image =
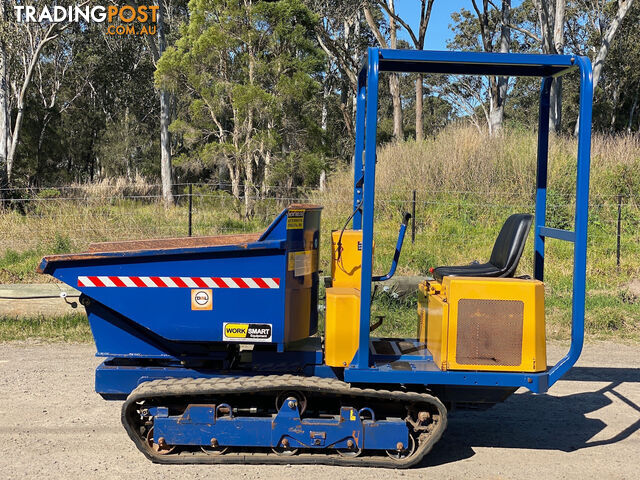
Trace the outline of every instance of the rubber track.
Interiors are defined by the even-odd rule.
[[[349,466],[366,466],[392,468],[407,468],[418,464],[443,434],[447,423],[447,412],[443,404],[434,396],[419,393],[357,388],[339,380],[316,377],[306,377],[291,375],[271,375],[267,376],[212,378],[189,378],[157,380],[142,383],[131,393],[123,405],[121,418],[126,431],[137,447],[144,455],[155,463],[174,464],[319,464]],[[406,459],[396,460],[381,456],[362,456],[353,458],[343,457],[336,454],[306,453],[289,456],[280,456],[273,453],[262,453],[232,452],[221,455],[210,455],[188,452],[172,455],[158,455],[150,451],[138,430],[140,426],[137,401],[176,397],[203,396],[277,391],[296,390],[333,395],[380,399],[395,403],[410,404],[428,404],[430,413],[437,409],[440,418],[435,418],[428,439],[418,442],[415,453]]]

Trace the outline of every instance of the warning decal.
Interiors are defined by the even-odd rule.
[[[191,289],[191,310],[212,310],[212,289]]]
[[[271,342],[272,338],[272,324],[258,324],[236,323],[225,323],[223,325],[223,341],[250,342]]]
[[[302,252],[296,252],[294,259],[294,275],[295,277],[307,275],[313,272],[313,251],[304,251]]]
[[[299,229],[304,229],[304,216],[305,210],[293,209],[288,211],[287,218],[287,223],[286,230]]]

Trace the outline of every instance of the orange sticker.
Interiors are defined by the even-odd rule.
[[[212,310],[212,289],[191,289],[191,310]]]

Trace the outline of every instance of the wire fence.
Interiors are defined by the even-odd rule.
[[[352,201],[348,192],[333,193],[291,191],[280,187],[237,187],[241,193],[238,199],[230,193],[231,184],[188,184],[175,185],[175,206],[165,209],[160,185],[102,185],[12,189],[10,197],[4,196],[3,207],[0,211],[0,256],[15,252],[50,250],[61,253],[71,250],[84,250],[91,242],[212,235],[262,231],[288,204],[313,202],[325,205],[323,231],[340,228],[351,211]],[[378,194],[376,198],[376,219],[384,224],[384,230],[377,230],[376,234],[394,236],[395,232],[387,232],[389,223],[405,211],[413,213],[410,241],[414,243],[428,232],[434,248],[439,248],[434,239],[438,234],[447,239],[456,238],[457,247],[461,249],[489,230],[497,230],[510,213],[533,213],[534,199],[507,195],[503,192],[439,191],[404,190]],[[592,195],[590,203],[589,246],[599,248],[607,255],[615,256],[618,266],[639,255],[640,233],[640,196]],[[547,224],[552,227],[572,229],[575,203],[572,197],[550,196],[547,205]],[[487,246],[493,242],[493,238],[486,238]]]

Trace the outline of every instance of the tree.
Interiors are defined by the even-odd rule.
[[[362,0],[305,0],[305,4],[317,15],[315,30],[317,42],[326,55],[327,63],[323,78],[323,99],[327,101],[330,91],[337,91],[340,98],[340,109],[347,136],[351,138],[355,137],[355,98],[357,94],[358,82],[357,78],[361,60],[366,52],[368,46],[375,44],[375,39],[367,27],[366,22],[363,18],[361,7]]]
[[[611,46],[601,78],[605,85],[596,92],[595,101],[598,107],[595,112],[594,119],[603,128],[607,125],[612,132],[619,131],[625,131],[629,133],[636,130],[640,90],[640,72],[636,67],[640,59],[640,44],[637,40],[640,36],[640,6],[636,3],[629,11],[617,35],[617,40]]]
[[[525,35],[535,42],[544,54],[563,54],[565,42],[565,20],[566,0],[532,0],[536,15],[536,21],[531,29],[524,25],[518,25],[507,19],[506,24],[512,29]],[[562,106],[562,78],[555,78],[552,83],[550,95],[550,104],[549,127],[551,131],[559,131],[561,127]],[[530,5],[526,2],[519,8],[524,9],[530,9]]]
[[[543,53],[550,54],[564,54],[564,34],[565,12],[566,0],[534,0],[540,24],[541,34],[540,42],[542,46]],[[557,132],[560,130],[562,117],[562,78],[557,78],[552,81],[550,96],[550,109],[549,122],[550,130]]]
[[[390,18],[398,22],[409,34],[413,42],[415,50],[423,50],[426,36],[426,33],[430,18],[434,0],[420,0],[421,6],[418,32],[417,36],[410,25],[397,15],[393,8],[393,4],[389,5],[383,0],[378,0],[378,4],[382,7]],[[422,141],[424,137],[423,108],[423,83],[424,79],[422,74],[418,74],[415,83],[415,115],[416,137],[416,141]]]
[[[288,188],[313,159],[309,154],[320,147],[317,101],[320,96],[320,84],[316,81],[325,59],[315,43],[314,25],[316,20],[300,0],[282,0],[276,3],[222,0],[192,0],[190,20],[176,46],[168,48],[158,64],[156,76],[159,87],[183,93],[184,106],[170,130],[183,138],[191,161],[196,157],[204,168],[213,169],[222,167],[229,179],[233,196],[244,201],[244,216],[251,217],[260,182],[275,175]]]
[[[380,22],[376,20],[369,1],[363,2],[363,8],[367,22],[381,48],[397,48],[397,30],[394,0],[379,0],[383,2],[386,1],[385,7],[391,14],[389,18],[389,42],[387,43],[386,39],[382,32]],[[389,89],[392,96],[393,104],[393,134],[396,141],[404,139],[402,119],[402,104],[400,94],[399,77],[397,73],[391,73],[389,76]]]
[[[587,3],[583,0],[577,0],[579,22],[594,28],[586,34],[590,48],[588,52],[596,52],[595,56],[592,55],[593,71],[593,88],[595,92],[600,81],[605,63],[613,41],[623,21],[633,4],[633,0],[620,0],[616,2],[604,0],[591,1]],[[578,135],[579,118],[575,125],[574,135]],[[574,41],[574,45],[579,45],[579,42]]]
[[[448,44],[449,48],[473,51],[500,52],[505,53],[509,51],[512,43],[509,22],[511,15],[511,9],[510,0],[504,0],[500,10],[489,1],[484,0],[481,7],[473,0],[474,14],[464,8],[452,14],[452,18],[455,23],[455,36]],[[508,89],[508,77],[489,76],[485,77],[468,77],[456,78],[454,86],[453,81],[439,85],[444,95],[472,120],[475,126],[480,129],[479,115],[483,114],[490,135],[494,135],[501,130],[504,119],[504,112]]]
[[[613,40],[630,8],[633,4],[633,0],[618,0],[618,6],[613,16],[607,19],[605,11],[605,2],[597,2],[599,7],[595,12],[601,17],[597,23],[598,27],[596,31],[598,35],[601,39],[600,44],[593,62],[593,80],[594,90],[598,85],[606,59],[611,47]],[[602,28],[608,22],[607,28]]]
[[[2,97],[5,104],[4,111],[0,101],[0,114],[5,118],[0,123],[1,127],[4,123],[5,129],[0,134],[4,133],[4,138],[0,143],[0,145],[6,145],[6,183],[10,184],[18,142],[24,116],[28,90],[31,84],[37,66],[46,47],[60,37],[71,24],[47,22],[30,23],[13,21],[4,22],[3,30],[4,56],[3,66],[11,56],[17,65],[10,73],[4,73],[10,80],[5,82]],[[10,87],[17,114],[11,128],[11,110],[7,105],[7,91]],[[3,3],[4,15],[8,15],[6,9],[7,5]]]
[[[161,159],[160,157],[162,192],[163,200],[166,207],[170,206],[174,204],[173,188],[173,178],[171,154],[171,139],[169,130],[169,126],[171,122],[171,97],[169,92],[162,88],[158,91],[160,99],[160,139]],[[157,14],[157,45],[155,38],[149,35],[146,37],[149,46],[153,61],[156,66],[167,46],[166,32],[167,26],[168,9],[163,0],[157,0],[156,3],[158,7]]]
[[[0,0],[0,99],[0,188],[5,188],[7,184],[7,156],[10,136],[9,85],[7,75],[7,66],[8,58],[6,36],[6,30],[8,23],[8,14],[5,0]],[[0,192],[0,199],[3,195]]]
[[[478,20],[482,45],[485,52],[499,51],[501,53],[508,53],[510,48],[511,41],[510,34],[510,22],[511,0],[503,0],[500,12],[499,29],[500,33],[497,40],[498,48],[494,45],[493,40],[494,36],[490,30],[490,0],[483,0],[482,5],[482,10],[480,10],[476,0],[472,0],[473,7],[476,13]],[[489,76],[489,95],[490,99],[488,128],[489,126],[489,134],[493,135],[501,130],[504,117],[504,107],[507,95],[508,78],[503,76]]]

